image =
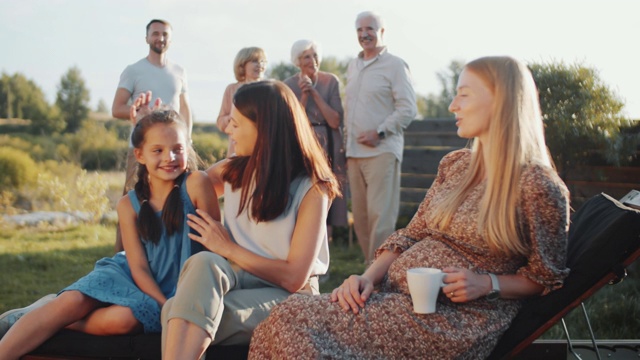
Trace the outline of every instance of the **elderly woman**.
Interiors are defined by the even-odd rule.
[[[340,83],[337,76],[330,73],[319,71],[321,59],[320,45],[310,40],[299,40],[294,43],[291,50],[291,62],[299,68],[300,72],[284,81],[293,91],[306,111],[307,116],[315,132],[317,138],[327,155],[333,171],[340,183],[341,189],[346,189],[346,161],[342,138],[341,127],[343,112],[340,95]],[[347,210],[345,197],[334,199],[327,220],[327,231],[331,238],[332,226],[347,226]]]
[[[238,88],[244,84],[257,81],[262,80],[266,69],[267,57],[263,49],[256,47],[247,47],[241,49],[236,55],[233,66],[236,83],[229,84],[225,90],[219,114],[217,120],[217,127],[224,133],[226,127],[229,123],[233,97]],[[227,157],[230,157],[235,151],[233,143],[230,141],[228,146]]]

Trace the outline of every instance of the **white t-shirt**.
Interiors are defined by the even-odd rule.
[[[158,98],[162,99],[162,103],[167,105],[179,113],[180,109],[180,95],[188,92],[186,71],[180,66],[169,61],[167,61],[164,67],[159,67],[151,64],[145,57],[137,62],[126,67],[120,77],[118,88],[123,88],[130,92],[131,96],[130,100],[134,100],[141,94],[148,91],[152,91],[152,103]]]

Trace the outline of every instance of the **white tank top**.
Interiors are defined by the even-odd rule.
[[[241,189],[232,192],[229,182],[224,184],[224,215],[225,225],[233,240],[241,246],[263,257],[274,259],[286,260],[289,253],[293,233],[296,223],[298,211],[303,198],[312,187],[311,180],[307,177],[298,177],[292,181],[290,188],[290,199],[289,204],[283,213],[278,217],[270,221],[258,223],[248,215],[248,207],[244,208],[241,214],[237,215],[240,203]],[[325,274],[328,269],[329,261],[329,254],[328,239],[326,233],[326,218],[323,222],[325,233],[320,252],[313,265],[311,275],[318,275]]]

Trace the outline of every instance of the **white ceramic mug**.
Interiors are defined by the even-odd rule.
[[[443,282],[444,273],[440,269],[432,268],[413,268],[407,270],[407,281],[412,300],[415,313],[434,313],[436,310],[436,306],[437,298],[441,288],[445,285]]]

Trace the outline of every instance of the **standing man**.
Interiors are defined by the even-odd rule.
[[[350,62],[347,70],[346,101],[346,149],[348,176],[350,184],[355,232],[367,263],[373,260],[375,251],[395,229],[399,208],[400,186],[400,169],[404,142],[403,131],[415,117],[417,112],[416,99],[408,66],[402,59],[389,53],[382,40],[385,29],[381,17],[373,12],[364,12],[357,15],[356,26],[358,40],[363,50],[358,57]]]
[[[130,119],[130,112],[131,102],[141,94],[150,92],[153,99],[151,103],[158,99],[179,113],[182,119],[186,122],[190,137],[192,126],[191,113],[187,93],[187,78],[186,71],[180,66],[169,61],[165,56],[171,42],[172,28],[169,22],[153,18],[146,26],[146,42],[149,46],[149,51],[147,56],[137,62],[126,67],[122,73],[112,106],[112,117],[128,120]],[[126,176],[123,195],[133,188],[135,181],[136,161],[130,144],[127,155]],[[120,232],[118,227],[115,248],[116,252],[123,250]]]

